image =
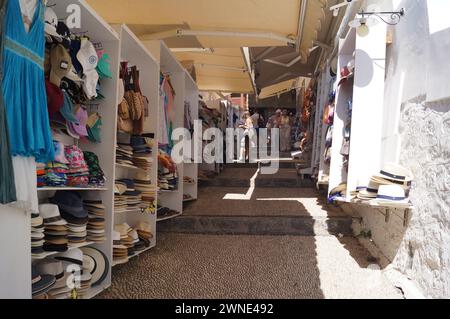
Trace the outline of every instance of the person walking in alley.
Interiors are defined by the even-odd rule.
[[[238,161],[240,162],[244,162],[251,159],[256,159],[255,155],[256,143],[256,135],[252,119],[249,112],[247,110],[243,115],[241,125],[240,123],[239,128],[244,129],[244,133],[241,138],[240,149],[240,155]],[[252,152],[252,157],[250,157],[250,152]]]
[[[271,116],[269,118],[267,122],[266,127],[268,130],[267,135],[268,133],[268,139],[267,144],[271,144],[271,129],[274,128],[279,128],[280,124],[281,117],[281,113],[282,113],[280,109],[277,109],[275,113]]]
[[[283,110],[280,120],[280,146],[281,152],[289,152],[291,149],[291,120],[288,114],[287,110]]]

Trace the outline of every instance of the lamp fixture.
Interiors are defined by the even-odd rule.
[[[359,17],[349,23],[349,26],[356,29],[359,36],[363,37],[368,35],[370,31],[369,28],[377,24],[378,22],[377,18],[385,23],[389,25],[395,25],[399,23],[402,16],[406,13],[403,7],[400,11],[394,11],[366,12],[362,10],[359,14],[358,12]],[[388,20],[382,16],[388,15],[390,16],[389,20]]]

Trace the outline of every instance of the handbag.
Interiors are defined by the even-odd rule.
[[[117,124],[118,130],[131,134],[133,131],[133,123],[130,117],[130,105],[125,97],[126,93],[125,93],[123,98],[118,107],[118,111]],[[128,77],[127,66],[128,62],[121,62],[120,78],[123,80],[125,86],[127,86]]]

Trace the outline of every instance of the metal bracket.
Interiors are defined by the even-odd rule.
[[[385,210],[385,223],[388,223],[390,219],[390,210],[391,209],[387,208]]]

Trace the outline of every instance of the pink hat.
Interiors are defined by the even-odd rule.
[[[86,126],[88,118],[88,114],[86,110],[82,107],[79,107],[75,115],[76,119],[78,120],[78,124],[76,123],[71,123],[73,122],[67,123],[67,125],[68,129],[73,137],[77,138],[77,136],[82,137],[88,136],[88,134]]]

